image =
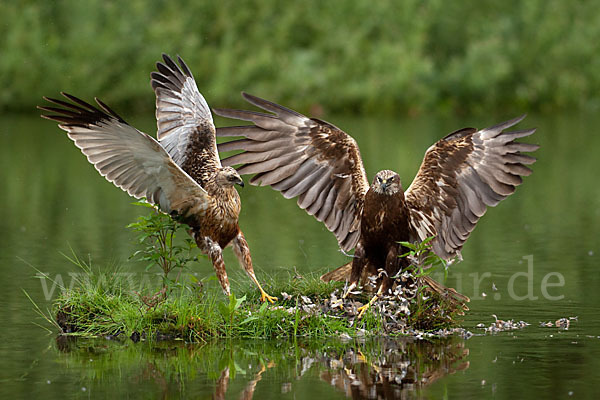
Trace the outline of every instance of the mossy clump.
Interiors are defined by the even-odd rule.
[[[188,341],[202,341],[212,338],[278,338],[301,337],[320,338],[336,336],[351,337],[370,335],[410,335],[447,329],[456,325],[456,316],[462,313],[454,304],[438,294],[414,286],[412,297],[399,302],[398,298],[384,297],[375,302],[362,317],[357,318],[357,309],[367,302],[373,294],[359,293],[342,300],[343,282],[324,283],[317,275],[299,276],[284,281],[266,283],[268,292],[277,295],[280,299],[276,304],[260,303],[258,292],[252,287],[242,288],[228,298],[214,288],[191,289],[184,284],[146,296],[127,289],[126,282],[119,279],[100,279],[90,271],[87,277],[72,289],[64,290],[53,304],[53,318],[62,333],[81,336],[130,337],[134,340],[145,339],[180,339]]]

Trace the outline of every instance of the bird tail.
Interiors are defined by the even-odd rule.
[[[460,306],[465,311],[469,310],[465,303],[470,302],[470,298],[460,293],[453,288],[446,287],[433,279],[429,276],[421,276],[422,283],[428,287],[432,291],[439,294],[443,298],[449,301],[456,306]]]
[[[325,282],[338,281],[345,281],[350,279],[350,277],[352,266],[352,262],[348,262],[348,263],[341,266],[321,276],[320,279]]]

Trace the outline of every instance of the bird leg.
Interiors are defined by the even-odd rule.
[[[222,255],[222,250],[219,244],[207,237],[197,238],[194,236],[199,249],[210,257],[218,279],[225,295],[230,297],[230,286],[225,268],[225,266]]]
[[[214,392],[213,398],[218,400],[225,399],[225,395],[227,391],[230,377],[230,372],[229,367],[225,367],[222,371],[216,383],[215,394]]]
[[[257,286],[261,293],[261,302],[267,300],[271,303],[277,302],[277,297],[271,296],[264,291],[257,279],[254,272],[249,247],[245,238],[241,230],[234,239],[232,244],[234,252],[239,261],[240,265],[245,271],[250,278]]]
[[[366,264],[365,252],[364,247],[360,241],[356,247],[354,257],[352,263],[352,268],[350,278],[349,285],[346,290],[342,297],[343,300],[349,295],[351,291],[357,287],[359,281],[364,268]]]
[[[357,282],[351,282],[348,286],[345,292],[342,297],[342,299],[346,299],[347,297],[353,289],[355,289],[357,285]]]
[[[357,319],[361,319],[365,312],[369,309],[372,304],[376,302],[384,291],[384,286],[383,281],[376,294],[372,297],[368,303],[363,306],[358,308],[357,310],[359,313],[357,317]],[[384,279],[390,279],[386,277],[385,277]]]
[[[398,254],[398,246],[391,246],[388,251],[386,258],[386,265],[385,272],[380,284],[377,292],[370,300],[367,304],[357,309],[359,312],[357,319],[360,319],[369,308],[374,303],[380,298],[382,294],[387,292],[391,288],[393,283],[389,276],[393,276],[397,271],[399,265],[398,262],[399,261]]]

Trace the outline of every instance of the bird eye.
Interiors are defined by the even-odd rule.
[[[381,183],[382,182],[382,178],[379,176],[377,178],[379,183],[380,182]]]

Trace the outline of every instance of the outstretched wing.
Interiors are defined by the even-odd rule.
[[[151,83],[156,95],[157,138],[175,162],[200,183],[204,183],[203,173],[211,173],[221,166],[217,151],[214,125],[210,110],[203,96],[199,92],[195,81],[189,69],[182,59],[178,57],[179,67],[168,55],[163,54],[164,63],[158,62],[156,66],[159,72],[151,72]]]
[[[358,239],[360,226],[359,220],[365,193],[368,189],[368,184],[358,147],[354,139],[338,128],[326,122],[310,118],[271,102],[243,93],[243,97],[252,104],[272,113],[268,114],[250,111],[228,110],[213,110],[217,115],[251,122],[255,125],[221,128],[217,129],[217,136],[225,137],[240,136],[245,138],[218,144],[219,151],[243,150],[242,152],[221,161],[228,166],[243,164],[237,171],[241,174],[256,174],[249,182],[255,185],[269,185],[287,198],[298,197],[298,205],[327,226],[335,235],[341,248],[347,251],[354,247]]]
[[[522,183],[522,176],[529,176],[532,171],[524,165],[534,164],[536,159],[520,152],[532,152],[538,149],[538,145],[516,142],[515,139],[531,135],[536,129],[507,132],[503,131],[520,122],[526,116],[522,116],[493,127],[481,130],[468,128],[457,131],[440,140],[428,149],[417,175],[405,194],[406,201],[410,211],[409,215],[413,241],[421,240],[434,235],[433,250],[439,256],[447,260],[460,256],[460,250],[479,219],[485,213],[488,206],[495,206],[502,200],[514,192],[516,187]]]
[[[205,190],[180,168],[176,165],[156,140],[132,127],[101,101],[96,99],[101,110],[69,94],[60,93],[73,103],[44,97],[44,99],[61,107],[41,106],[37,108],[56,114],[41,116],[45,118],[59,122],[59,127],[67,132],[69,137],[99,172],[106,179],[136,198],[144,198],[156,205],[164,212],[169,213],[175,212],[185,216],[191,213],[199,213],[209,207],[210,198]]]

